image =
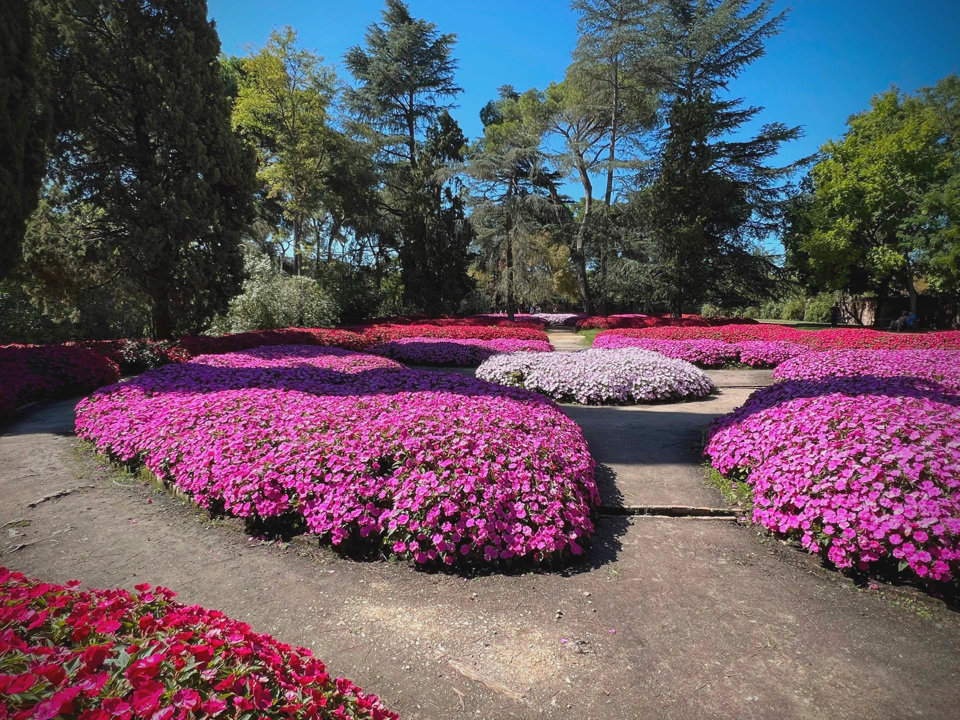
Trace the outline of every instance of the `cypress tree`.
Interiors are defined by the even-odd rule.
[[[118,275],[141,289],[151,307],[154,337],[169,338],[177,331],[195,331],[226,306],[241,287],[243,269],[240,236],[252,217],[252,198],[256,185],[254,157],[231,130],[231,104],[225,92],[218,59],[221,44],[204,0],[50,0],[51,17],[60,34],[56,55],[61,97],[57,119],[56,168],[73,201],[93,209],[90,235],[98,262],[112,264]]]

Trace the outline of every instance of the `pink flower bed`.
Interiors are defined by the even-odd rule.
[[[89,392],[100,386],[115,382],[121,377],[117,364],[103,356],[84,348],[64,345],[30,346],[0,346],[0,421],[9,417],[17,407],[34,401],[56,399]]]
[[[878,561],[895,561],[921,578],[948,580],[960,571],[960,353],[855,351],[811,353],[783,363],[774,374],[785,381],[755,392],[743,407],[713,424],[706,452],[715,468],[728,477],[745,480],[752,492],[754,521],[775,532],[796,539],[811,552],[824,554],[839,567],[866,569]]]
[[[102,389],[78,405],[76,426],[79,437],[95,442],[98,449],[122,461],[142,461],[147,468],[206,507],[222,507],[235,516],[255,518],[299,517],[309,531],[338,544],[350,541],[381,543],[387,552],[423,563],[522,558],[541,560],[554,555],[579,552],[593,530],[590,514],[599,497],[593,474],[594,465],[580,429],[551,402],[534,393],[505,388],[456,374],[398,370],[390,360],[326,348],[291,348],[285,361],[282,347],[165,366],[127,382]]]
[[[615,349],[634,347],[653,351],[672,358],[684,360],[700,367],[719,367],[732,364],[742,364],[754,367],[775,367],[786,360],[809,352],[808,348],[800,344],[778,341],[745,341],[730,343],[719,340],[704,339],[690,340],[664,340],[609,333],[602,333],[594,340],[594,348]]]
[[[376,695],[366,694],[347,679],[330,677],[324,664],[306,649],[289,646],[217,611],[174,603],[175,592],[141,583],[134,594],[122,589],[81,590],[76,580],[61,586],[34,580],[0,566],[0,717],[16,720],[51,720],[60,716],[88,720],[182,720],[197,717],[315,718],[319,720],[398,720],[399,716],[385,708]]]
[[[362,336],[366,343],[365,347],[405,338],[426,338],[464,340],[468,339],[485,340],[502,340],[506,339],[547,341],[547,334],[538,326],[520,325],[449,325],[412,324],[408,325],[378,325],[362,329]]]
[[[527,340],[505,339],[488,340],[472,339],[447,339],[415,337],[395,340],[373,346],[367,352],[415,365],[428,365],[470,367],[476,366],[494,355],[516,352],[551,352],[553,349],[549,342],[542,340]]]
[[[815,350],[864,349],[960,349],[960,331],[946,331],[926,333],[897,333],[883,332],[865,328],[840,328],[815,331],[800,330],[787,326],[771,324],[756,324],[752,325],[730,325],[719,327],[661,327],[616,329],[598,334],[595,342],[603,337],[616,336],[663,340],[717,340],[730,343],[739,343],[745,341],[788,342],[803,345]]]

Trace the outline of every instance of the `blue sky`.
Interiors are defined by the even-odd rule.
[[[777,1],[777,9],[793,6],[781,35],[768,42],[767,54],[732,84],[731,91],[751,104],[766,107],[759,122],[777,121],[804,126],[805,138],[786,147],[780,156],[785,162],[813,153],[827,139],[841,136],[847,116],[867,107],[871,96],[895,84],[908,91],[934,82],[950,72],[960,72],[960,0],[796,0],[792,3]],[[478,112],[504,83],[522,90],[535,86],[541,89],[554,80],[561,80],[576,41],[576,19],[566,0],[409,0],[412,13],[435,23],[441,31],[457,33],[458,82],[464,90],[453,113],[471,139],[482,132]],[[216,21],[225,53],[241,54],[247,45],[263,45],[271,29],[289,24],[299,31],[301,42],[340,67],[345,49],[362,42],[365,27],[379,18],[383,0],[208,0],[210,14]]]

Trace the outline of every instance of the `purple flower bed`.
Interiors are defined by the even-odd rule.
[[[718,340],[708,339],[673,340],[636,337],[616,334],[601,334],[594,340],[594,348],[615,349],[634,347],[652,351],[669,357],[686,361],[701,367],[714,368],[732,364],[742,364],[757,368],[774,367],[791,358],[810,352],[808,347],[793,343],[781,341],[745,341],[730,343]]]
[[[900,571],[908,569],[923,579],[948,580],[960,570],[960,399],[955,382],[957,364],[953,366],[953,381],[944,386],[932,379],[901,374],[910,367],[921,373],[947,359],[935,360],[936,353],[927,351],[930,361],[883,358],[879,351],[812,354],[780,365],[777,376],[807,375],[808,379],[791,379],[753,393],[744,406],[713,424],[706,452],[715,468],[729,478],[745,481],[752,492],[753,520],[776,533],[795,539],[811,552],[825,554],[837,567],[866,569],[879,561],[897,561]],[[832,377],[831,371],[849,377]]]
[[[558,554],[578,554],[594,529],[589,514],[599,500],[593,462],[579,427],[542,396],[449,373],[408,371],[385,359],[331,348],[297,346],[197,358],[189,364],[164,366],[125,383],[103,388],[77,405],[77,436],[95,442],[98,449],[122,461],[142,461],[148,469],[205,507],[221,507],[240,518],[299,518],[308,531],[339,544],[349,541],[379,542],[387,552],[423,563],[526,558],[539,561]]]
[[[702,372],[688,363],[635,348],[618,350],[588,350],[570,353],[500,355],[484,362],[477,370],[477,377],[505,385],[533,390],[559,401],[593,405],[608,404],[630,404],[682,400],[709,395],[715,389],[712,381]]]
[[[369,348],[367,352],[414,365],[430,365],[464,367],[473,367],[498,354],[521,352],[551,352],[553,348],[548,341],[540,340],[502,339],[484,340],[480,339],[441,339],[421,337],[409,337],[382,343]]]

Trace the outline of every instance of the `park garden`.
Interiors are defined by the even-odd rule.
[[[749,124],[761,112],[726,91],[790,22],[771,2],[672,0],[662,3],[574,0],[578,40],[562,81],[520,92],[507,84],[481,109],[481,137],[469,140],[455,118],[457,39],[392,0],[343,59],[349,80],[284,28],[242,56],[224,54],[205,2],[0,0],[4,78],[0,144],[5,148],[0,283],[0,438],[0,720],[527,718],[952,717],[960,658],[960,313],[958,76],[912,92],[882,91],[814,156],[773,166],[800,127]]]

